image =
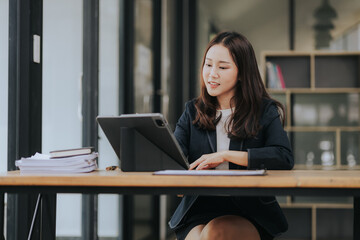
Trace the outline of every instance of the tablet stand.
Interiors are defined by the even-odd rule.
[[[129,172],[134,171],[154,171],[172,169],[170,170],[180,169],[185,170],[179,164],[136,130],[132,128],[122,127],[120,134],[120,154],[121,170]]]

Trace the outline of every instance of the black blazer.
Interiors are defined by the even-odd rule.
[[[294,162],[291,147],[287,135],[282,126],[276,106],[271,100],[263,100],[263,113],[260,121],[261,129],[255,138],[247,139],[242,141],[232,140],[230,142],[229,150],[248,151],[248,169],[282,169],[287,170],[292,169]],[[217,151],[216,146],[216,131],[209,131],[201,129],[192,123],[196,115],[196,109],[194,103],[194,99],[186,104],[186,108],[178,122],[174,133],[186,157],[188,157],[189,163],[192,163],[204,154],[213,153]],[[275,197],[269,196],[265,197],[231,197],[234,202],[247,216],[251,218],[268,231],[271,235],[275,236],[286,231],[288,227],[287,222]],[[194,203],[198,196],[191,196],[185,195],[168,224],[172,228],[178,226],[183,217]],[[230,163],[229,164],[230,169],[247,169],[245,167]],[[261,196],[261,191],[258,195]]]

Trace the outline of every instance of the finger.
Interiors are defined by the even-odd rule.
[[[192,162],[192,164],[190,164],[189,170],[193,170],[196,166],[196,164],[195,166]]]
[[[206,165],[203,165],[197,168],[196,170],[204,170],[209,169],[209,165],[205,164]]]
[[[192,163],[191,162],[189,170],[191,170],[195,168],[197,166],[203,161],[204,161],[204,157],[202,155],[201,157]]]
[[[208,161],[205,160],[199,164],[196,169],[196,170],[200,170],[209,168],[209,164]]]
[[[193,170],[194,168],[198,166],[198,162],[196,161],[192,163],[191,162],[189,169],[189,170]]]
[[[221,163],[215,160],[217,159],[207,159],[205,160],[200,164],[198,166],[196,169],[196,170],[207,169],[215,168]]]

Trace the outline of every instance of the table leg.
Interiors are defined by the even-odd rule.
[[[37,200],[33,215],[31,224],[28,236],[28,238],[26,239],[30,240],[32,235],[33,230],[35,223],[35,222],[37,215],[40,203],[42,197],[41,194],[38,194]]]
[[[56,237],[56,198],[56,194],[43,194],[39,193],[37,199],[35,207],[32,218],[30,229],[28,235],[28,240],[40,238],[41,239],[55,239]],[[38,232],[38,235],[34,237],[33,234],[34,231]],[[39,218],[41,220],[36,220]]]
[[[360,197],[354,197],[353,201],[354,217],[353,235],[353,239],[356,240],[360,240]]]
[[[6,239],[4,237],[4,206],[5,208],[4,201],[4,193],[0,193],[0,239],[2,240]]]

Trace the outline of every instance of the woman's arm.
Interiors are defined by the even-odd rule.
[[[270,104],[264,112],[264,118],[262,124],[262,134],[258,136],[257,140],[264,143],[262,146],[247,146],[247,151],[225,151],[208,154],[202,156],[190,165],[190,169],[208,169],[213,168],[225,161],[231,162],[237,165],[244,166],[250,169],[292,169],[294,163],[293,156],[289,140],[285,131],[284,130],[279,117],[276,106]]]
[[[201,157],[191,164],[189,169],[192,170],[192,169],[201,170],[214,168],[221,164],[221,163],[226,161],[231,162],[237,165],[246,166],[248,166],[248,153],[244,151],[237,151],[225,150],[227,151],[222,151],[214,153],[201,155]]]
[[[287,135],[283,128],[279,118],[278,117],[269,123],[269,124],[264,130],[265,138],[265,142],[264,147],[258,148],[247,148],[249,162],[248,163],[248,169],[258,169],[289,170],[293,168],[294,162],[293,155],[289,140]]]
[[[275,104],[269,104],[264,113],[263,122],[262,124],[263,126],[262,132],[264,143],[263,147],[253,148],[250,146],[247,147],[248,157],[248,169],[258,169],[281,170],[288,170],[293,168],[294,162],[293,155],[289,139],[286,132],[283,127],[281,123],[279,114],[277,108]]]

